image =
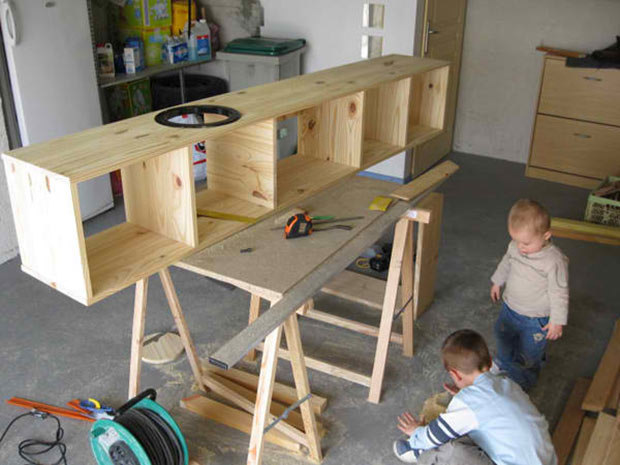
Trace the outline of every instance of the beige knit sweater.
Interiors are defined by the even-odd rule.
[[[503,299],[508,306],[517,313],[530,317],[543,317],[550,316],[551,324],[567,325],[569,293],[568,282],[568,259],[556,245],[549,243],[538,252],[526,255],[520,253],[515,242],[511,241],[505,254],[491,278],[493,283],[501,286],[505,285]]]

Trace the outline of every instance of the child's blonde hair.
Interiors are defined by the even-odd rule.
[[[525,228],[529,228],[533,232],[537,234],[543,234],[550,230],[550,216],[546,208],[536,201],[528,199],[520,199],[511,208],[508,218],[508,227],[514,230],[520,230]]]

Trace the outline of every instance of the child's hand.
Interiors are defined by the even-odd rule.
[[[549,323],[542,328],[543,331],[547,331],[546,339],[549,340],[555,340],[559,339],[562,335],[563,330],[563,326]]]
[[[408,436],[411,436],[418,427],[423,425],[424,417],[422,416],[419,421],[414,418],[409,412],[405,412],[400,416],[398,418],[398,429],[402,432]]]
[[[501,288],[498,284],[493,284],[490,291],[490,295],[493,302],[497,303],[500,299]]]
[[[455,385],[453,384],[444,383],[443,386],[444,389],[450,394],[454,396],[455,395],[458,393],[460,389]]]

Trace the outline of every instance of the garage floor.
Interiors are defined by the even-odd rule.
[[[513,202],[522,197],[533,197],[547,206],[555,217],[582,218],[588,191],[524,177],[524,165],[477,156],[455,153],[451,157],[462,169],[440,188],[445,195],[444,223],[435,302],[427,313],[416,323],[414,360],[401,357],[400,348],[393,345],[387,365],[382,404],[372,405],[366,402],[367,388],[309,371],[312,390],[329,398],[328,408],[321,419],[329,430],[323,441],[325,464],[395,464],[390,442],[399,435],[394,419],[405,408],[417,413],[426,397],[439,391],[446,378],[439,360],[440,343],[451,331],[466,327],[480,331],[493,349],[492,327],[500,307],[489,300],[489,278],[507,246],[506,215]],[[0,266],[0,398],[19,396],[60,405],[75,397],[96,397],[118,407],[126,397],[134,288],[127,289],[87,309],[20,271],[18,258]],[[548,363],[531,397],[554,427],[577,376],[592,376],[620,311],[618,297],[618,276],[620,272],[620,249],[604,245],[560,239],[555,241],[571,259],[571,313],[564,337],[549,346]],[[249,437],[191,414],[178,407],[178,399],[191,393],[192,377],[186,358],[162,367],[144,366],[141,385],[158,389],[159,400],[178,421],[190,445],[190,452],[204,464],[244,464]],[[223,344],[246,325],[249,294],[231,289],[175,267],[171,274],[199,353],[203,357]],[[309,321],[301,322],[305,353],[370,374],[374,345],[371,338]],[[15,425],[0,447],[0,463],[12,465],[22,463],[17,454],[17,443],[26,438],[52,436],[52,423],[26,418]],[[94,465],[88,441],[88,424],[63,418],[69,464]],[[147,333],[169,329],[173,324],[158,277],[150,279]],[[321,294],[316,307],[378,325],[378,312]],[[296,459],[268,444],[264,458],[265,464],[296,463]],[[120,213],[117,209],[88,223],[87,228],[94,231],[116,221]],[[1,403],[0,429],[23,410]],[[288,362],[280,362],[279,379],[290,383]]]

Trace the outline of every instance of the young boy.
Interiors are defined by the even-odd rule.
[[[567,322],[569,293],[568,286],[568,260],[559,248],[550,242],[551,235],[549,214],[545,208],[535,201],[523,199],[516,202],[511,209],[508,218],[508,231],[512,239],[505,254],[491,278],[491,299],[496,303],[500,298],[500,288],[505,285],[502,307],[494,329],[498,351],[495,362],[500,369],[527,391],[535,385],[544,359],[547,340],[556,340],[562,336],[562,328]]]
[[[444,342],[442,348],[443,363],[455,385],[444,385],[445,389],[454,395],[446,411],[426,426],[421,426],[423,419],[417,420],[407,411],[398,418],[398,428],[410,438],[394,441],[394,452],[402,462],[432,465],[557,465],[557,458],[548,431],[548,423],[531,402],[527,394],[515,383],[507,377],[490,373],[491,360],[486,343],[480,335],[474,331],[465,329],[454,332]]]

